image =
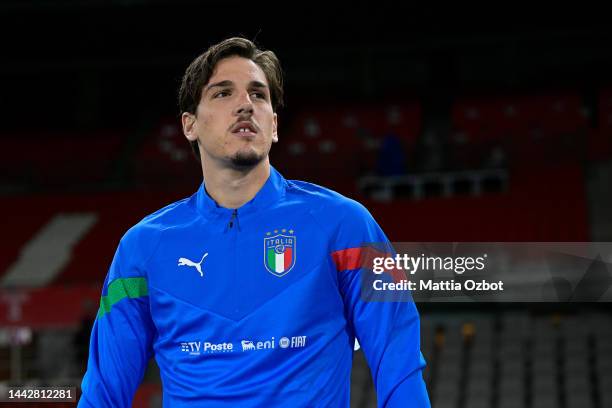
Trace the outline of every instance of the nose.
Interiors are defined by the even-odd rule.
[[[253,114],[253,104],[250,98],[250,96],[248,92],[244,94],[244,95],[240,100],[238,104],[235,109],[235,115],[239,116],[242,115],[249,115]]]

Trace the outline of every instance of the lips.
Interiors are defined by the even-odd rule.
[[[257,128],[252,122],[248,121],[241,121],[232,126],[231,131],[234,134],[248,136],[252,136],[256,134],[258,130],[257,129]]]

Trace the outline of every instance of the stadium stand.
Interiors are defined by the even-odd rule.
[[[420,130],[420,106],[415,102],[406,101],[397,103],[328,105],[314,109],[310,107],[294,113],[294,118],[285,135],[281,133],[281,142],[272,152],[272,158],[286,173],[288,177],[297,178],[301,175],[307,175],[313,182],[334,184],[338,190],[346,193],[355,192],[355,180],[364,175],[376,171],[378,155],[377,153],[387,137],[393,135],[398,139],[398,143],[407,156],[413,152]]]
[[[557,93],[488,97],[487,96],[458,99],[453,106],[451,116],[453,131],[451,138],[454,165],[460,167],[472,167],[487,164],[487,159],[504,152],[510,162],[515,166],[520,167],[544,164],[553,159],[557,163],[559,159],[568,160],[574,158],[583,159],[577,155],[576,147],[581,148],[584,137],[589,128],[589,112],[582,103],[580,95],[576,92],[557,92]]]
[[[134,160],[129,164],[134,184],[140,188],[157,188],[166,186],[175,189],[182,187],[197,185],[199,169],[189,145],[183,136],[179,120],[175,118],[168,117],[161,120],[145,138],[143,142],[136,152]]]
[[[606,407],[609,402],[609,389],[600,387],[602,383],[609,384],[609,374],[600,368],[609,364],[609,358],[593,358],[604,348],[609,348],[612,333],[610,315],[604,310],[587,310],[559,313],[526,311],[525,305],[504,310],[483,312],[479,310],[438,313],[423,312],[422,335],[422,347],[430,363],[425,373],[434,407],[539,407]],[[532,310],[537,309],[536,305],[529,305]]]
[[[100,184],[112,174],[127,135],[124,131],[115,131],[51,134],[16,134],[6,136],[3,141],[3,148],[0,154],[0,184],[5,190],[20,187],[27,187],[31,190],[63,189],[68,181],[72,185],[86,186],[92,184]]]

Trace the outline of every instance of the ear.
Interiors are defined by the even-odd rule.
[[[274,143],[278,142],[278,131],[277,133],[278,125],[278,118],[276,113],[274,113],[273,127],[272,138],[272,142]]]
[[[197,141],[197,135],[195,131],[197,126],[196,125],[196,116],[188,112],[183,112],[181,118],[183,132],[185,136],[190,142]]]

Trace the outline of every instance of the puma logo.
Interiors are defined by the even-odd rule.
[[[208,254],[209,253],[205,253],[200,261],[201,262],[196,263],[192,261],[189,259],[183,257],[179,258],[178,262],[178,266],[186,266],[195,267],[199,273],[203,278],[203,272],[201,268],[201,265],[204,259]]]

